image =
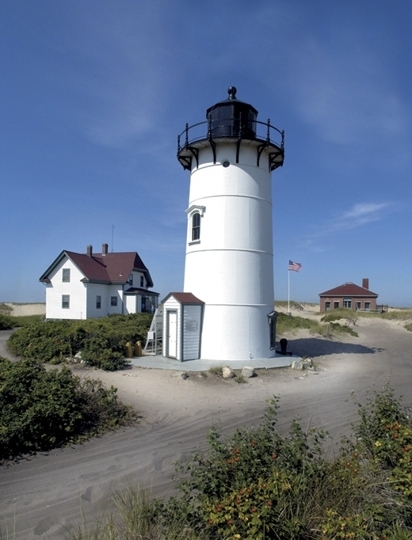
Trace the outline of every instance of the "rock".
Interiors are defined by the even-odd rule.
[[[315,371],[312,358],[303,358],[299,360],[296,360],[292,363],[291,368],[295,370],[300,370],[300,371],[304,370]]]
[[[235,377],[235,375],[231,368],[227,366],[224,366],[222,369],[222,377],[225,379],[227,379]]]
[[[302,363],[305,369],[313,369],[313,363],[312,358],[303,358],[302,361]]]
[[[186,372],[180,371],[177,371],[173,372],[173,377],[177,378],[181,378],[185,380],[189,378],[189,374]]]
[[[303,363],[300,361],[293,361],[291,368],[294,370],[298,370],[302,371],[304,368]]]
[[[245,378],[250,378],[255,376],[255,371],[253,367],[244,366],[242,370],[242,376]]]

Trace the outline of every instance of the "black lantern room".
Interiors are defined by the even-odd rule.
[[[258,111],[250,104],[240,101],[236,97],[236,88],[232,85],[228,90],[228,98],[207,109],[206,114],[207,120],[190,126],[186,123],[186,128],[178,137],[178,146],[177,157],[184,169],[191,170],[194,165],[199,167],[199,150],[209,146],[213,152],[214,163],[216,163],[216,145],[224,141],[236,143],[236,162],[239,163],[240,152],[243,141],[256,148],[257,166],[259,166],[261,155],[265,151],[269,157],[269,166],[272,171],[283,164],[284,156],[284,132],[271,125],[269,120],[263,123],[257,120]],[[277,138],[278,142],[272,141],[272,134]]]
[[[255,138],[256,134],[256,123],[258,111],[251,105],[237,100],[236,95],[237,89],[233,86],[228,89],[229,98],[216,104],[208,109],[207,108],[206,117],[208,120],[209,130],[208,135],[212,137],[239,137],[249,139]]]

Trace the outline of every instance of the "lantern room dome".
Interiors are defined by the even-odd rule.
[[[214,105],[207,109],[206,114],[210,127],[210,135],[213,137],[238,137],[250,139],[254,139],[256,135],[256,123],[258,112],[252,105],[238,100],[236,97],[237,88],[231,85],[228,90],[228,98]]]

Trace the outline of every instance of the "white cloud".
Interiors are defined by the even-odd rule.
[[[335,221],[332,228],[336,230],[341,229],[347,229],[357,227],[367,223],[379,220],[383,218],[385,214],[385,211],[392,205],[389,203],[357,203],[348,211],[343,213],[342,216]]]
[[[335,218],[328,220],[324,223],[312,227],[312,232],[306,236],[303,243],[303,247],[308,250],[314,252],[321,252],[325,250],[322,244],[322,240],[342,232],[347,231],[361,227],[373,222],[383,220],[389,213],[393,213],[399,209],[399,204],[388,202],[381,203],[369,202],[364,202],[360,203],[355,203],[350,209],[343,212]]]

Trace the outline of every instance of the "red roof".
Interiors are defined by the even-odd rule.
[[[166,300],[172,296],[180,303],[185,305],[189,305],[191,304],[195,305],[204,304],[204,302],[199,299],[192,294],[193,293],[181,292],[172,292],[167,295],[168,296],[161,301],[162,305]]]
[[[344,284],[319,294],[320,297],[368,297],[377,298],[379,295],[363,287],[357,285],[353,283],[346,283]]]
[[[40,278],[40,282],[48,282],[50,273],[61,261],[66,256],[73,261],[73,262],[85,276],[84,280],[88,282],[103,283],[107,284],[114,283],[127,283],[132,270],[144,272],[148,287],[153,287],[153,282],[149,272],[140,257],[136,252],[126,252],[101,254],[99,253],[90,255],[86,254],[81,254],[64,250]]]

